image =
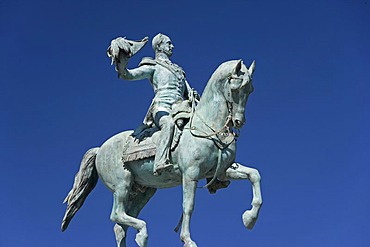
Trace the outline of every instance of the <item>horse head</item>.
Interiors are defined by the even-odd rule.
[[[229,71],[224,77],[225,83],[223,83],[223,94],[226,100],[232,127],[239,129],[244,125],[245,121],[245,111],[246,105],[249,95],[253,92],[252,77],[255,67],[255,62],[254,60],[249,69],[244,65],[242,60],[238,60],[236,61],[231,61],[226,63],[230,63]]]
[[[248,98],[253,90],[252,77],[255,67],[255,62],[252,63],[249,69],[243,64],[242,60],[233,60],[222,63],[214,72],[209,80],[200,100],[195,110],[195,117],[192,118],[191,127],[194,130],[199,128],[203,130],[199,131],[207,134],[206,136],[214,135],[231,128],[241,129],[245,122],[245,109]],[[210,129],[212,133],[208,133]]]

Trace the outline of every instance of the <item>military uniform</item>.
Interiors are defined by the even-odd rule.
[[[142,124],[135,132],[140,132],[146,127],[155,125],[161,130],[155,158],[154,170],[155,174],[160,170],[171,166],[169,159],[170,146],[173,138],[175,122],[171,116],[173,105],[186,99],[191,99],[192,91],[185,78],[185,74],[182,68],[169,60],[172,54],[173,45],[169,37],[159,34],[153,38],[152,46],[156,54],[156,59],[147,57],[143,58],[137,69],[127,70],[128,59],[144,46],[148,39],[137,42],[129,41],[123,38],[119,38],[112,42],[108,50],[108,56],[112,57],[112,62],[116,64],[116,69],[119,73],[119,77],[125,80],[135,80],[148,79],[154,90],[155,96]]]
[[[143,122],[145,125],[152,126],[154,123],[161,131],[158,140],[154,166],[154,174],[159,176],[159,170],[171,168],[172,164],[170,163],[169,154],[174,132],[175,124],[173,119],[171,116],[172,106],[177,103],[189,98],[192,91],[186,80],[184,71],[181,67],[173,63],[168,59],[153,59],[148,57],[143,58],[135,72],[131,71],[130,74],[123,74],[123,78],[132,79],[148,78],[155,92],[155,96],[147,113]],[[146,74],[143,72],[149,72]]]
[[[139,66],[147,65],[151,66],[155,66],[155,71],[150,81],[155,92],[155,96],[143,122],[148,125],[153,125],[155,116],[158,111],[162,111],[166,112],[171,113],[173,104],[190,98],[191,89],[185,77],[185,73],[181,67],[176,64],[172,63],[168,60],[153,59],[149,57],[145,57],[140,63]],[[161,78],[166,78],[165,80]]]

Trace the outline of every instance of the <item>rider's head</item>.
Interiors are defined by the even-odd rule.
[[[172,54],[173,49],[174,47],[169,37],[161,33],[159,33],[153,38],[152,42],[152,46],[156,54],[157,53],[163,53],[170,57]]]

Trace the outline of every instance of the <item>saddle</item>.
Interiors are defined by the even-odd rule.
[[[154,157],[156,153],[156,144],[159,137],[159,129],[153,125],[149,126],[145,124],[143,124],[135,129],[132,134],[127,137],[125,145],[123,149],[122,160],[124,164],[131,161],[141,160],[147,158]],[[189,101],[184,101],[173,105],[172,116],[175,122],[175,128],[172,142],[170,151],[173,152],[179,144],[181,138],[182,132],[185,126],[189,121],[191,117],[192,112],[191,107]],[[217,190],[229,187],[230,181],[220,181],[216,178],[207,178],[207,186],[208,191],[212,194],[216,193]],[[220,143],[214,140],[215,144],[221,149],[225,148],[224,147],[224,143],[221,141]],[[217,139],[226,141],[225,140],[226,137],[221,134]]]
[[[156,144],[159,137],[159,129],[154,125],[150,126],[143,124],[134,130],[132,134],[128,136],[124,145],[122,157],[122,162],[124,163],[132,161],[140,160],[148,158],[155,156],[156,152]],[[175,123],[175,128],[172,142],[170,152],[174,151],[178,145],[185,125],[189,121],[191,113],[191,109],[190,102],[186,100],[187,101],[182,101],[173,105],[173,109],[171,115]]]

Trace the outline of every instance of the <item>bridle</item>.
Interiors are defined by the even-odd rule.
[[[244,79],[237,77],[233,77],[230,72],[227,77],[227,81],[226,84],[230,86],[228,86],[228,91],[227,96],[224,95],[228,111],[228,115],[225,120],[223,127],[218,130],[215,130],[210,126],[206,123],[200,115],[195,112],[195,97],[192,97],[192,110],[190,122],[190,132],[193,136],[203,138],[210,138],[216,136],[216,139],[219,134],[227,135],[232,134],[234,138],[228,143],[225,143],[225,148],[229,145],[235,140],[236,140],[239,135],[240,131],[235,128],[233,114],[234,104],[232,100],[232,90],[230,85],[232,79],[240,80]],[[201,122],[209,129],[211,133],[208,133],[193,125],[193,117],[196,115]],[[194,130],[198,131],[204,134],[198,134],[194,133]]]
[[[200,115],[196,113],[195,108],[195,96],[192,97],[192,108],[189,131],[192,135],[196,137],[210,139],[215,143],[218,148],[218,159],[216,169],[213,178],[204,186],[201,188],[206,188],[212,184],[217,178],[220,172],[222,155],[223,150],[236,140],[239,135],[239,130],[235,128],[233,118],[233,114],[234,104],[232,100],[232,89],[230,85],[232,79],[244,80],[238,77],[233,77],[231,73],[228,73],[226,85],[228,85],[228,92],[226,97],[224,93],[223,95],[225,97],[228,113],[228,115],[225,120],[223,127],[218,130],[215,130],[210,126],[204,120]],[[211,133],[208,133],[196,127],[193,123],[193,119],[196,114],[198,119],[209,129]],[[231,137],[226,143],[221,140],[219,135],[225,136],[225,140],[227,137]],[[204,133],[202,134],[194,133],[194,131],[198,131]]]

